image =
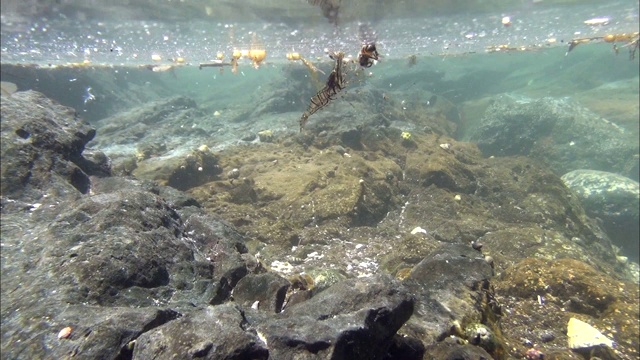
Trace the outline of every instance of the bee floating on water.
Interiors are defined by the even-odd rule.
[[[360,66],[368,68],[372,66],[376,60],[377,62],[379,58],[379,54],[377,51],[375,43],[370,43],[362,46],[362,47],[358,55],[358,61]]]

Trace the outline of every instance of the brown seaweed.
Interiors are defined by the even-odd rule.
[[[300,124],[300,131],[302,131],[309,117],[310,116],[325,106],[331,101],[335,99],[335,97],[346,85],[343,75],[343,64],[344,52],[335,52],[329,56],[335,61],[334,67],[328,78],[325,86],[315,95],[310,100],[310,104],[307,110],[303,114],[299,122]]]

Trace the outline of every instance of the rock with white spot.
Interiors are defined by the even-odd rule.
[[[427,230],[420,227],[417,227],[412,230],[411,229],[411,234],[415,234],[420,233],[427,234]]]
[[[587,323],[575,318],[570,318],[567,327],[568,347],[572,349],[577,349],[588,348],[600,345],[604,345],[613,348],[614,346],[614,342],[608,338],[595,328]]]

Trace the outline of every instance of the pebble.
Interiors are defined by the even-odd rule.
[[[63,328],[58,334],[58,339],[65,339],[69,338],[72,332],[72,327],[68,327],[70,326]]]
[[[228,179],[235,179],[239,178],[240,174],[239,170],[237,168],[233,168],[235,169],[230,170],[227,174]]]

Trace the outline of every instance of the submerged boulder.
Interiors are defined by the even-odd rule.
[[[472,132],[471,137],[486,156],[526,155],[544,161],[559,175],[574,170],[587,168],[618,173],[638,179],[638,157],[639,146],[636,136],[623,128],[568,99],[544,98],[539,99],[517,98],[510,96],[499,96],[487,109],[479,127]]]
[[[211,306],[194,311],[176,320],[142,334],[136,342],[132,359],[172,358],[173,357],[189,359],[268,359],[270,354],[266,344],[262,342],[255,332],[248,331],[242,309],[230,304]]]
[[[640,248],[639,244],[640,230],[640,211],[639,207],[640,199],[640,187],[638,182],[617,174],[593,170],[574,170],[562,176],[564,183],[578,195],[586,211],[590,216],[598,218],[602,221],[602,225],[615,244],[622,248],[625,253],[637,261]]]
[[[167,156],[147,159],[137,163],[137,167],[133,172],[134,175],[143,179],[153,180],[183,191],[201,185],[218,178],[218,175],[222,173],[222,169],[218,164],[218,158],[205,144],[198,148],[189,152]]]
[[[88,192],[90,185],[89,175],[93,174],[96,170],[91,160],[84,158],[82,154],[86,144],[95,136],[95,129],[77,116],[75,110],[61,105],[47,98],[43,94],[33,91],[15,92],[11,97],[3,97],[1,105],[2,166],[1,179],[1,195],[14,199],[21,198],[26,201],[36,201],[48,192],[54,191],[59,195],[76,195]]]
[[[410,319],[403,329],[403,333],[422,340],[424,344],[434,344],[452,335],[465,336],[462,332],[462,328],[468,330],[483,319],[489,319],[496,316],[487,301],[493,295],[488,282],[494,274],[491,266],[485,259],[481,252],[474,250],[471,246],[456,244],[442,244],[413,268],[408,276],[403,282],[411,292],[417,296],[415,316]],[[485,349],[490,352],[494,352],[500,347],[497,343],[494,347]],[[477,345],[482,345],[474,342],[469,338],[470,343]]]
[[[400,282],[387,275],[380,274],[369,277],[344,280],[330,287],[308,300],[286,308],[282,313],[267,316],[256,311],[247,311],[246,315],[249,323],[269,346],[271,358],[294,359],[393,359],[396,354],[411,354],[406,359],[421,359],[423,354],[423,346],[414,339],[407,337],[396,337],[396,333],[413,314],[415,299]],[[413,352],[407,351],[410,344],[416,347]]]

